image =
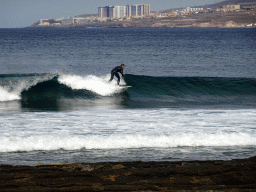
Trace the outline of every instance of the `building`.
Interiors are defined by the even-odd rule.
[[[98,17],[101,18],[107,17],[112,18],[113,16],[113,12],[114,6],[107,6],[103,7],[99,7],[98,10]]]
[[[144,4],[144,16],[149,16],[150,14],[150,5],[148,4]]]
[[[185,12],[192,12],[199,11],[203,11],[203,8],[194,8],[188,7],[182,10]]]
[[[113,10],[113,18],[122,18],[126,17],[126,6],[115,6]]]
[[[61,20],[61,24],[64,25],[70,25],[74,24],[75,20],[74,18],[68,18]]]
[[[75,17],[77,18],[74,18],[74,23],[79,24],[86,24],[90,22],[90,18],[79,17]]]
[[[241,9],[250,10],[256,10],[256,3],[254,2],[250,2],[252,3],[241,3],[240,6]]]
[[[44,22],[41,22],[37,25],[42,26],[49,26],[51,24],[47,21],[42,21]]]
[[[136,16],[136,6],[134,5],[127,5],[126,8],[126,16],[129,17]]]
[[[240,9],[240,5],[230,4],[232,5],[224,5],[223,8],[224,11],[232,11],[239,10]]]
[[[126,7],[126,11],[127,17],[138,17],[149,16],[150,14],[150,5],[148,4],[138,4],[134,5],[127,5]]]
[[[98,17],[101,18],[116,18],[133,17],[138,17],[149,16],[150,14],[150,5],[148,4],[136,4],[136,5],[118,6],[112,6],[98,7]]]

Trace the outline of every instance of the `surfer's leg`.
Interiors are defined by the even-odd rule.
[[[110,82],[113,80],[114,74],[111,70],[111,77],[109,81]]]
[[[120,77],[118,73],[113,74],[118,78],[117,83],[118,86],[120,82]]]

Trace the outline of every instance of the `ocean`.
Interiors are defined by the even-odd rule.
[[[256,156],[256,28],[250,28],[59,28],[17,28],[15,29],[0,29],[0,164],[23,165],[54,164],[80,162],[155,161],[220,160],[240,159]],[[110,71],[121,63],[125,64],[125,77],[120,84],[133,87],[116,87],[116,79],[109,83]]]

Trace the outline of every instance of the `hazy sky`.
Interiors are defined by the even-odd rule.
[[[110,5],[126,5],[137,4],[142,3],[151,5],[151,10],[154,11],[162,10],[172,8],[176,8],[192,6],[210,4],[220,2],[224,0],[0,0],[0,28],[4,28],[25,27],[30,25],[36,22],[41,19],[47,19],[65,17],[70,17],[83,14],[88,14],[97,13],[99,7]]]

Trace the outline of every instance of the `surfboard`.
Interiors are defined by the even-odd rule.
[[[118,86],[122,88],[128,88],[133,86],[120,85]]]

